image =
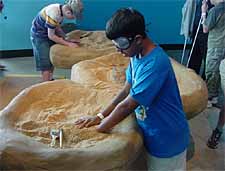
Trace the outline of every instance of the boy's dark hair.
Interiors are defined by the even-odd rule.
[[[144,18],[142,14],[136,10],[131,8],[122,8],[116,11],[116,12],[107,23],[106,26],[106,35],[110,40],[115,39],[119,37],[133,37],[139,34],[140,36],[141,34],[144,38],[146,37],[145,22]]]

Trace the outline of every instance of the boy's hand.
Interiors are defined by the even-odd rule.
[[[101,120],[98,116],[88,116],[86,117],[82,117],[75,121],[75,125],[78,125],[78,128],[81,129],[85,127],[87,128],[92,126],[100,124]]]
[[[80,46],[76,43],[70,42],[69,43],[68,41],[67,46],[72,47],[76,47],[76,48]]]
[[[80,39],[68,39],[69,42],[78,43],[80,43]]]
[[[69,42],[78,43],[80,43],[80,39],[74,39],[67,37],[65,37],[65,40]]]

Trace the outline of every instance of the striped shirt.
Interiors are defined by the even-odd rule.
[[[32,37],[36,37],[44,39],[48,39],[48,28],[53,29],[54,29],[61,24],[63,20],[63,16],[61,7],[63,7],[59,4],[51,4],[42,9],[34,19],[32,23],[31,31],[31,35]]]

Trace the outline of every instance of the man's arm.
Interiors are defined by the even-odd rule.
[[[202,21],[203,25],[202,23],[203,27],[203,31],[204,33],[208,33],[209,31],[209,29],[204,23],[206,19],[206,15],[204,15],[206,14],[202,15]]]
[[[206,15],[208,8],[208,6],[206,0],[204,0],[202,1],[202,5],[201,9],[202,13],[201,16],[202,14],[202,19],[203,31],[204,33],[208,33],[209,31],[208,27],[204,24],[206,19]]]

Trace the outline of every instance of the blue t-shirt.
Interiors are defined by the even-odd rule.
[[[144,139],[144,143],[147,150],[151,155],[162,158],[166,158],[174,156],[184,151],[189,143],[189,129],[185,114],[184,113],[177,83],[173,69],[168,56],[160,47],[155,47],[149,54],[142,58],[132,57],[129,65],[126,71],[126,78],[130,85],[131,85],[130,94],[139,104],[135,111],[138,124],[142,131]]]

